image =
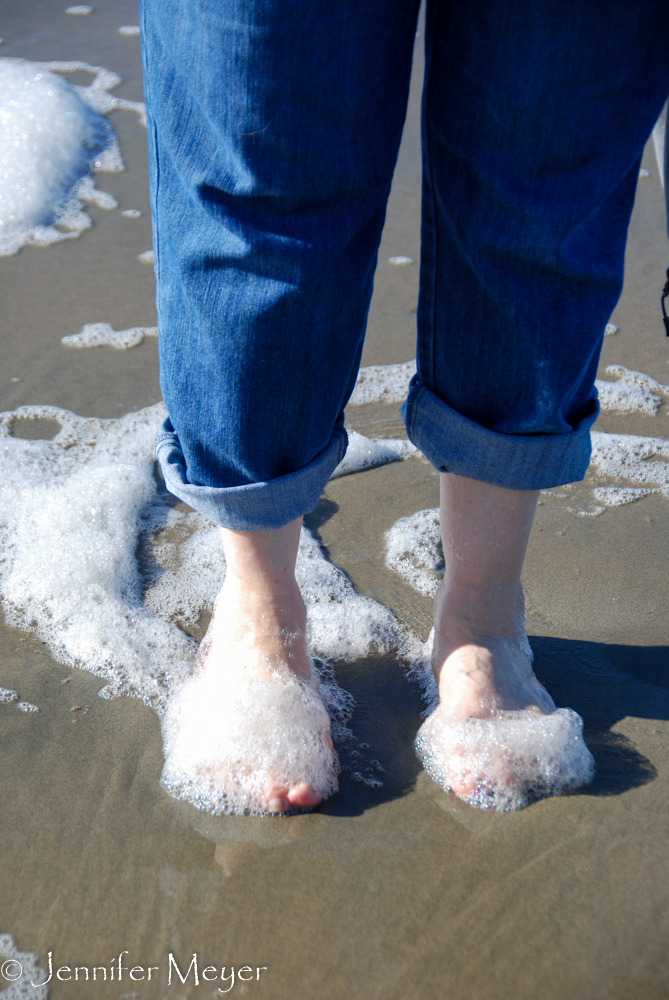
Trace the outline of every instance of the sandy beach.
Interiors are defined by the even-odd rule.
[[[539,801],[516,813],[481,812],[448,795],[423,772],[411,745],[421,721],[421,693],[392,649],[333,662],[338,682],[356,701],[339,793],[311,814],[280,818],[213,816],[171,798],[159,783],[163,760],[159,715],[137,697],[99,698],[109,680],[66,664],[55,646],[27,630],[0,623],[0,685],[40,711],[18,711],[16,700],[0,703],[0,1000],[47,994],[1,977],[7,961],[36,964],[53,1000],[160,1000],[240,994],[270,1000],[568,1000],[662,1000],[669,997],[669,631],[669,492],[663,448],[601,436],[598,455],[614,445],[630,456],[624,472],[608,459],[592,466],[585,483],[541,496],[525,568],[528,626],[538,676],[556,701],[581,713],[598,772],[592,785],[577,793]],[[27,406],[59,407],[85,418],[116,419],[159,403],[157,343],[151,335],[129,350],[67,348],[60,340],[98,322],[120,331],[156,326],[153,269],[137,259],[152,247],[145,132],[138,114],[121,109],[108,113],[127,169],[95,175],[96,187],[117,199],[115,210],[85,205],[93,226],[78,237],[50,247],[28,246],[0,260],[0,412]],[[390,610],[415,642],[428,638],[432,600],[387,566],[385,534],[400,519],[438,505],[438,475],[424,459],[410,458],[332,479],[306,524],[359,594]],[[602,410],[594,431],[669,443],[669,345],[661,323],[660,296],[669,256],[662,187],[649,143],[630,230],[624,291],[605,339],[598,378],[615,386],[625,381],[658,401]],[[401,364],[414,358],[420,223],[420,90],[423,68],[422,37],[417,37],[409,111],[380,254],[362,366]],[[129,0],[94,0],[92,14],[70,15],[54,0],[25,6],[0,0],[0,56],[37,62],[77,61],[112,71],[123,79],[112,96],[142,102],[140,38],[117,29],[138,24],[137,6]],[[347,426],[370,439],[406,438],[396,403],[373,402],[347,408]],[[8,419],[9,437],[51,439],[60,426],[53,421]],[[210,613],[204,609],[182,632],[201,639]],[[61,967],[87,969],[76,981],[55,976]],[[76,84],[91,82],[81,70],[68,76]],[[372,772],[380,788],[354,779]],[[655,478],[642,478],[651,461]]]

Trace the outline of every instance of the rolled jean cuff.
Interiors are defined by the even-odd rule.
[[[268,481],[227,488],[191,485],[187,479],[186,464],[179,440],[168,417],[163,423],[156,438],[156,453],[168,490],[214,523],[231,530],[254,531],[280,528],[312,510],[317,504],[327,480],[344,456],[347,445],[347,436],[344,428],[336,428],[328,445],[305,467],[297,471]]]
[[[575,430],[564,434],[503,434],[485,428],[455,411],[416,378],[410,388],[408,397],[401,410],[409,438],[438,470],[507,488],[533,490],[549,488],[580,480],[584,477],[590,460],[591,448],[589,431],[597,416],[599,408],[596,398],[593,402],[593,412],[583,419]]]

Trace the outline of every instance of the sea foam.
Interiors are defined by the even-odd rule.
[[[416,372],[416,362],[414,360],[402,364],[378,366],[368,366],[360,369],[353,392],[348,403],[354,406],[377,402],[388,403],[402,402],[406,397],[411,379]]]
[[[564,793],[590,784],[595,776],[594,760],[583,739],[583,721],[572,709],[559,709],[549,714],[533,711],[500,711],[490,718],[453,718],[439,705],[421,726],[416,741],[416,749],[428,774],[449,792],[454,787],[473,786],[468,794],[460,795],[464,800],[480,808],[510,811],[522,808],[534,799]]]
[[[421,452],[408,440],[398,439],[370,439],[353,430],[348,430],[348,447],[344,458],[335,469],[331,477],[332,479],[355,472],[361,471],[391,462],[421,456]]]
[[[0,592],[7,623],[37,633],[60,661],[81,667],[109,680],[101,696],[133,695],[162,712],[173,693],[194,673],[197,643],[183,630],[196,623],[203,611],[211,610],[226,575],[221,531],[195,512],[177,507],[159,488],[155,471],[154,436],[166,413],[163,404],[114,420],[84,418],[54,407],[27,407],[0,415],[0,539],[4,552],[0,567]],[[297,578],[307,605],[310,647],[315,656],[335,660],[354,660],[379,651],[412,658],[416,641],[387,608],[357,593],[344,573],[327,560],[317,540],[304,528],[298,553]],[[29,440],[11,436],[15,421],[54,420],[62,427],[52,440]],[[329,690],[327,705],[333,720],[336,684],[322,681],[321,690]]]
[[[310,687],[295,685],[290,678],[258,688],[220,681],[222,704],[201,703],[201,726],[196,725],[197,706],[196,643],[184,630],[198,622],[202,612],[212,609],[226,574],[221,531],[198,514],[175,504],[159,487],[155,471],[154,436],[166,413],[162,404],[115,420],[84,418],[54,407],[27,407],[0,415],[0,545],[0,593],[7,624],[37,633],[60,661],[83,668],[109,681],[100,696],[134,695],[164,714],[168,765],[164,779],[169,791],[212,811],[263,811],[258,790],[269,774],[289,783],[300,774],[325,796],[336,786],[336,760],[325,736],[330,732],[335,742],[353,738],[346,724],[352,705],[324,660],[355,660],[374,653],[391,653],[407,660],[415,657],[419,644],[386,607],[356,593],[347,576],[327,559],[318,541],[303,528],[295,572],[308,610],[308,643],[319,664]],[[61,429],[52,440],[31,440],[11,436],[14,423],[27,420],[57,421]],[[236,753],[253,746],[248,762],[255,776],[251,782],[225,784],[220,774],[231,774]],[[227,720],[225,740],[218,725],[209,726],[211,713]],[[213,778],[208,764],[220,750],[220,768]],[[269,752],[280,730],[283,734],[282,753]],[[18,701],[18,692],[0,692],[0,700]],[[293,709],[307,728],[299,731],[291,720]],[[197,730],[191,757],[186,734]],[[378,779],[360,777],[367,784],[379,785]],[[261,723],[273,720],[263,737]]]
[[[80,62],[35,63],[20,59],[0,58],[0,256],[12,255],[25,245],[47,246],[77,237],[93,224],[83,208],[84,201],[112,210],[118,205],[112,195],[97,190],[90,175],[97,172],[116,172],[125,168],[112,128],[103,116],[116,109],[135,111],[145,124],[144,104],[111,97],[108,91],[120,84],[121,78],[109,71]],[[61,74],[88,72],[95,78],[88,87],[70,84]]]
[[[596,380],[601,410],[623,413],[638,413],[653,416],[658,413],[663,397],[669,397],[669,387],[643,373],[628,369],[621,365],[611,365],[606,368],[606,374],[618,376],[618,382]]]
[[[81,349],[88,349],[97,347],[108,346],[118,350],[126,350],[137,346],[147,338],[156,338],[159,330],[155,327],[140,327],[117,331],[108,323],[94,323],[85,325],[80,333],[61,338],[61,343],[67,347]]]
[[[35,1000],[48,1000],[50,989],[46,984],[48,977],[48,973],[38,965],[38,957],[35,953],[19,950],[16,945],[12,936],[7,933],[0,933],[0,955],[3,960],[3,978],[8,984],[3,983],[2,1000],[26,1000],[31,997]]]
[[[325,798],[337,790],[338,761],[330,737],[331,721],[324,702],[327,698],[315,668],[310,682],[297,679],[286,667],[272,681],[251,681],[209,672],[187,683],[170,702],[163,720],[163,730],[166,759],[162,777],[163,784],[175,797],[182,798],[212,813],[263,814],[267,809],[266,791],[276,785],[286,789],[306,781],[315,792]],[[349,711],[353,707],[349,696]]]
[[[426,596],[434,596],[443,577],[444,561],[440,532],[439,507],[420,511],[400,519],[385,533],[386,546],[385,565],[400,575],[415,589]]]

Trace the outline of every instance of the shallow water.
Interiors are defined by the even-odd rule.
[[[586,792],[538,802],[519,813],[498,816],[472,809],[449,796],[423,772],[411,746],[422,720],[420,689],[409,684],[390,642],[367,651],[353,645],[335,662],[337,682],[356,699],[352,740],[341,748],[340,792],[314,814],[280,820],[211,816],[170,798],[160,786],[163,757],[159,716],[136,698],[99,699],[98,692],[111,681],[63,664],[35,634],[0,626],[0,685],[19,699],[0,702],[0,750],[3,809],[0,818],[0,930],[45,971],[51,951],[55,967],[107,968],[107,980],[51,980],[52,998],[211,996],[235,968],[234,992],[269,997],[440,998],[521,1000],[664,998],[667,979],[667,822],[669,810],[669,697],[666,677],[669,504],[656,493],[588,518],[570,512],[600,505],[593,489],[647,489],[646,467],[660,475],[667,463],[656,446],[625,441],[622,450],[631,478],[606,468],[607,482],[588,481],[580,498],[547,496],[538,509],[524,576],[537,672],[556,701],[582,714],[598,774]],[[128,349],[70,350],[60,342],[94,323],[122,332],[155,327],[152,270],[136,260],[151,246],[144,132],[136,114],[110,113],[127,171],[100,175],[98,184],[118,201],[118,211],[87,207],[93,226],[77,239],[50,247],[27,247],[0,262],[3,351],[0,411],[45,404],[98,420],[132,414],[159,402],[154,338]],[[344,587],[356,623],[361,608],[387,608],[420,640],[430,631],[430,600],[385,565],[385,534],[399,519],[437,506],[439,481],[429,464],[411,458],[333,479],[307,523],[330,557],[313,556],[326,592],[339,566],[353,583]],[[3,7],[2,55],[36,61],[73,60],[110,69],[124,78],[115,95],[138,103],[142,97],[137,38],[118,29],[138,24],[136,7],[125,0],[100,0],[88,16],[67,16],[59,3]],[[613,319],[620,330],[605,341],[599,378],[616,386],[625,381],[612,364],[669,384],[666,349],[656,310],[667,257],[661,193],[651,158],[631,226],[626,289]],[[394,266],[390,257],[419,258],[418,91],[414,91],[378,266],[364,365],[404,364],[416,355],[413,341],[418,265]],[[203,566],[204,529],[182,505],[175,505],[129,572],[130,585],[138,564],[148,613],[184,638],[200,639],[209,617],[200,591],[215,588],[220,562]],[[635,409],[603,411],[597,431],[666,441],[666,402],[662,390],[636,381]],[[369,439],[403,439],[397,406],[376,398],[348,410],[347,424]],[[11,447],[42,455],[58,421],[13,422]],[[46,504],[26,503],[22,518],[65,516],[78,532],[77,497],[57,487]],[[201,984],[167,982],[170,952],[184,973],[196,952]],[[159,968],[147,982],[109,976],[123,951],[123,965]],[[131,474],[134,487],[157,492],[140,455]],[[265,967],[258,982],[238,980],[242,967]],[[201,978],[208,965],[217,968],[217,981]],[[37,714],[18,710],[21,701],[39,706]],[[177,624],[168,619],[179,591]],[[24,580],[40,579],[40,571],[25,569]],[[379,779],[383,788],[361,783],[359,777]]]

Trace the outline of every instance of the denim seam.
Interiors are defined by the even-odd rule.
[[[150,109],[152,104],[150,92],[150,86],[151,76],[148,65],[148,54],[146,48],[142,42],[142,58],[144,74],[145,108],[147,119],[147,125],[150,124],[154,151],[155,173],[155,184],[151,186],[151,204],[152,220],[156,220],[158,216],[157,209],[157,204],[160,173],[160,162],[157,129],[156,124]],[[158,323],[160,327],[160,283],[159,279],[160,273],[159,228],[155,221],[152,226],[153,236],[152,242],[154,253],[154,272],[156,280],[156,301],[158,317]],[[143,1],[140,5],[140,16],[142,41],[145,33],[146,15]]]
[[[430,107],[432,100],[432,68],[434,60],[434,51],[436,32],[435,24],[438,14],[435,0],[428,0],[429,6],[426,16],[426,68],[427,72],[424,93],[422,130],[425,137],[425,162],[429,177],[431,223],[430,232],[430,254],[432,260],[429,283],[430,306],[429,349],[429,373],[426,373],[430,383],[434,385],[434,377],[436,326],[436,299],[438,259],[437,249],[439,245],[437,229],[439,216],[436,195],[435,185],[432,181],[434,174],[432,138],[428,125]],[[420,349],[417,349],[417,365],[420,370]],[[418,331],[418,338],[422,340],[422,331]],[[425,283],[424,268],[421,284]],[[419,378],[424,379],[424,374],[421,370]],[[424,233],[422,232],[420,241],[424,242]]]

